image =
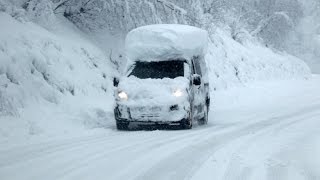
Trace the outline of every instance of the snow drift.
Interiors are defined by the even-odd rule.
[[[223,31],[219,29],[217,29],[214,34],[210,34],[210,40],[208,48],[208,52],[205,59],[206,59],[209,71],[211,90],[223,89],[241,84],[244,84],[256,81],[266,81],[284,79],[307,79],[311,76],[310,68],[301,60],[291,55],[281,52],[276,52],[257,43],[248,41],[241,44],[235,41]]]
[[[2,27],[0,37],[0,136],[4,137],[17,136],[21,137],[30,134],[61,134],[97,126],[101,127],[106,121],[109,110],[112,105],[112,90],[109,82],[111,82],[111,74],[115,74],[111,64],[107,60],[107,55],[100,49],[96,47],[79,31],[69,23],[63,19],[57,19],[54,25],[54,29],[49,30],[30,22],[20,22],[5,13],[0,13],[0,23]]]

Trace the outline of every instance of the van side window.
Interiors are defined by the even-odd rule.
[[[201,68],[200,61],[200,57],[199,56],[195,56],[193,59],[194,64],[195,68],[195,73],[201,76],[202,76]]]

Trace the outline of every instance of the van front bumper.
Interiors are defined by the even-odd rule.
[[[189,115],[189,107],[187,107],[175,104],[166,106],[133,106],[123,105],[117,104],[114,110],[114,113],[116,121],[123,122],[134,122],[143,125],[155,124],[156,125],[162,125],[166,124],[173,125],[178,124],[186,119],[188,119]]]

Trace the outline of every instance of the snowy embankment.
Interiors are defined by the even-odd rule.
[[[63,18],[53,16],[50,22],[41,25],[12,17],[6,13],[0,11],[0,23],[1,27],[0,40],[0,140],[6,140],[29,137],[29,135],[43,135],[44,137],[79,133],[97,127],[108,127],[115,126],[112,113],[113,99],[112,76],[116,73],[109,57],[109,51],[95,45],[92,40]],[[207,58],[210,74],[211,89],[222,89],[254,81],[280,79],[307,78],[310,74],[309,68],[301,61],[288,55],[275,53],[267,48],[252,44],[242,45],[234,41],[224,32],[217,30],[215,34],[211,36],[212,43],[210,43]],[[110,42],[105,43],[110,45],[117,42]]]
[[[56,19],[51,29],[46,29],[40,26],[30,22],[20,22],[5,13],[0,13],[0,22],[1,26],[0,43],[0,138],[13,137],[15,136],[20,137],[37,134],[54,135],[68,133],[68,131],[76,132],[78,130],[95,127],[101,127],[109,120],[112,103],[111,74],[113,74],[112,66],[108,61],[108,56],[100,49],[94,46],[90,41],[86,40],[84,35],[64,19]]]
[[[234,86],[238,84],[245,84],[257,81],[266,81],[284,79],[293,79],[310,78],[310,68],[301,60],[288,54],[279,52],[275,52],[268,48],[261,46],[260,44],[248,41],[241,44],[235,41],[224,32],[218,29],[211,37],[211,42],[209,46],[206,60],[209,67],[210,79],[211,88],[218,89],[223,89]]]

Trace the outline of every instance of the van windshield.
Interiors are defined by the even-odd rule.
[[[149,62],[141,62],[137,61],[135,64],[133,69],[129,76],[134,76],[141,79],[148,79],[146,78],[156,79],[169,78],[173,79],[180,76],[184,77],[184,61],[178,60],[174,61],[169,61]]]

